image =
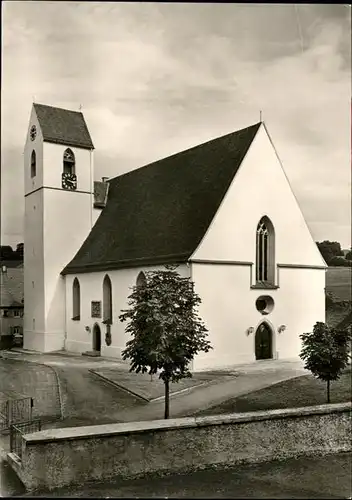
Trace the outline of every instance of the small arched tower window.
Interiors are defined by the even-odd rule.
[[[112,288],[111,281],[108,275],[107,274],[104,278],[103,285],[103,321],[109,324],[112,324]]]
[[[145,275],[143,271],[142,271],[138,274],[136,282],[137,289],[138,288],[145,285],[146,283],[146,279]]]
[[[75,156],[73,152],[70,148],[69,148],[65,150],[63,158],[63,173],[71,174],[75,174]]]
[[[72,290],[73,308],[73,315],[72,319],[75,320],[80,320],[80,286],[79,281],[76,276],[73,282]]]
[[[268,217],[265,216],[261,218],[258,224],[256,232],[256,283],[268,283],[274,285],[275,279],[275,234],[273,225]]]
[[[31,178],[34,178],[36,175],[36,154],[34,150],[33,150],[31,154]]]

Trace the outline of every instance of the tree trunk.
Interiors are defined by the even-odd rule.
[[[327,380],[327,403],[330,404],[330,380]]]
[[[169,378],[167,378],[164,380],[165,386],[165,406],[164,419],[168,419],[169,417]]]

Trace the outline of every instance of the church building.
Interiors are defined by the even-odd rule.
[[[111,179],[95,180],[94,175],[94,146],[82,113],[33,103],[24,154],[25,191],[24,284],[24,349],[45,352],[63,350],[120,359],[128,337],[118,316],[126,307],[132,286],[143,280],[145,271],[165,268],[165,264],[175,265],[179,274],[191,278],[202,301],[198,312],[207,327],[213,350],[195,356],[193,370],[217,368],[264,359],[280,359],[297,357],[301,348],[300,334],[311,330],[317,321],[325,321],[325,263],[314,241],[292,190],[265,124],[261,122],[204,143]]]

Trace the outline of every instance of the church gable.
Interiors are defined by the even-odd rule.
[[[109,185],[107,204],[86,240],[76,255],[63,271],[63,274],[123,268],[141,265],[164,264],[168,262],[185,262],[199,245],[232,181],[260,125],[260,123],[213,140],[110,180]]]
[[[276,264],[285,264],[309,266],[326,266],[311,235],[297,201],[294,195],[264,124],[262,124],[251,145],[221,205],[201,243],[192,256],[192,260],[207,260],[249,262],[254,263],[256,259],[256,248],[257,230],[262,219],[268,221],[267,225],[272,225],[272,232],[275,236],[275,253],[274,257]]]

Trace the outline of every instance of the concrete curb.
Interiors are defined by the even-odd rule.
[[[88,369],[88,372],[101,379],[107,383],[115,387],[116,388],[120,389],[129,394],[145,402],[149,403],[151,401],[150,400],[134,392],[115,382],[101,374],[97,372],[93,369]]]
[[[165,395],[156,397],[157,398],[148,399],[116,382],[115,382],[94,370],[95,369],[88,369],[89,372],[115,387],[124,391],[148,403],[152,403],[157,402],[164,400]],[[170,399],[173,397],[183,393],[187,393],[193,390],[206,385],[210,385],[219,381],[212,380],[202,382],[194,386],[179,390],[170,394]]]
[[[206,385],[210,385],[213,381],[209,380],[211,381],[202,382],[194,386],[183,389],[180,390],[172,393],[170,393],[170,399],[174,396],[176,396],[183,393],[188,393],[195,389],[197,389],[201,387]],[[158,402],[164,400],[165,396],[164,395],[156,398],[151,399],[150,402]]]

